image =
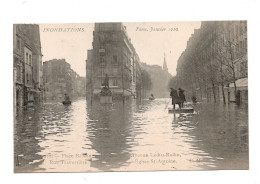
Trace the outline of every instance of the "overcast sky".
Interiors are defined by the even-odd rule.
[[[176,75],[177,60],[186,47],[187,41],[196,28],[200,28],[200,22],[159,22],[155,23],[124,23],[128,34],[142,62],[152,65],[157,65],[162,66],[164,53],[165,53],[169,71],[172,75]],[[65,58],[67,62],[71,64],[72,69],[82,76],[85,76],[85,61],[87,58],[87,50],[92,48],[94,24],[40,24],[40,32],[43,58],[43,62],[56,58],[57,59]],[[151,27],[155,28],[159,28],[159,31],[151,31]],[[75,28],[79,29],[75,32]]]

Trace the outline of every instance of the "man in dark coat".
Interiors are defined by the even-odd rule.
[[[65,97],[64,96],[65,101],[70,101],[70,97],[65,93],[64,95]]]
[[[179,109],[181,109],[181,104],[180,99],[178,95],[177,90],[176,90],[172,88],[170,88],[171,90],[170,95],[172,99],[173,110],[174,108],[175,110],[175,104],[178,104],[179,105]]]
[[[186,100],[184,92],[184,90],[180,88],[178,90],[178,94],[180,99],[181,107],[183,107],[183,105]]]

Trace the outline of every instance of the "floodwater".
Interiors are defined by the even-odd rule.
[[[246,105],[229,104],[225,105],[204,102],[193,105],[195,110],[194,114],[168,114],[169,99],[141,100],[143,101],[129,100],[124,104],[118,100],[111,105],[102,105],[97,102],[91,105],[87,103],[85,99],[80,99],[65,107],[60,103],[47,103],[36,108],[26,110],[17,116],[14,126],[14,172],[77,172],[100,171],[131,171],[166,170],[201,170],[224,169],[248,169],[249,165],[248,150],[248,110]]]

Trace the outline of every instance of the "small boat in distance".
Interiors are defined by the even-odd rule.
[[[69,96],[66,94],[65,95],[65,99],[62,103],[64,104],[62,105],[71,105],[71,101]]]
[[[150,95],[149,100],[154,100],[155,99],[153,94],[151,94],[151,97]]]
[[[71,105],[71,101],[63,101],[63,103],[62,101],[63,105]]]

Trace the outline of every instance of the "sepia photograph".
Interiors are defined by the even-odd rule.
[[[13,24],[13,156],[14,173],[39,173],[130,171],[177,171],[212,170],[249,170],[248,73],[248,37],[246,20],[215,21],[143,22],[104,22],[82,23],[34,23],[30,24],[18,23]]]

